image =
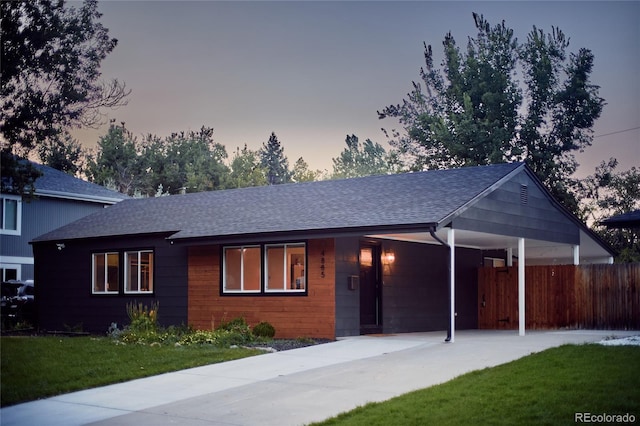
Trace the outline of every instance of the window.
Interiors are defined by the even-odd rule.
[[[278,293],[306,293],[306,249],[304,243],[292,243],[290,244],[268,244],[263,247],[259,245],[227,247],[223,248],[223,293]]]
[[[224,249],[224,270],[223,287],[225,292],[260,292],[261,268],[260,255],[261,251],[259,246],[242,246],[240,247],[228,247]]]
[[[130,251],[125,253],[125,293],[138,293],[153,292],[153,251]]]
[[[21,221],[21,201],[20,197],[5,195],[4,194],[0,200],[0,214],[2,222],[1,225],[0,233],[12,235],[20,235]]]
[[[20,265],[16,265],[2,264],[0,267],[0,273],[1,277],[0,277],[2,281],[17,280],[21,278],[19,273],[20,269]]]
[[[266,280],[265,287],[265,291],[305,291],[305,248],[304,244],[285,244],[283,245],[267,245],[265,251],[265,274]]]
[[[92,257],[92,269],[93,273],[92,284],[92,293],[97,294],[101,294],[118,293],[119,289],[119,253],[109,252],[111,253],[95,253]]]

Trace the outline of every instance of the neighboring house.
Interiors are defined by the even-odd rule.
[[[38,236],[88,215],[129,197],[95,184],[87,182],[46,166],[33,163],[31,164],[43,174],[35,182],[34,197],[30,198],[4,193],[0,193],[0,213],[2,222],[0,232],[0,265],[2,281],[13,279],[25,280],[34,278],[34,257],[29,242]]]
[[[279,337],[335,337],[372,333],[392,333],[450,329],[452,339],[456,328],[478,328],[478,270],[485,262],[510,264],[516,258],[524,278],[524,264],[611,263],[613,253],[597,236],[553,199],[526,164],[516,163],[446,170],[247,188],[125,201],[34,239],[39,326],[52,331],[81,324],[86,331],[104,333],[113,321],[121,325],[128,321],[125,307],[128,302],[159,303],[159,319],[162,324],[188,324],[200,329],[211,329],[222,321],[243,315],[251,325],[263,320],[273,324]],[[524,297],[518,307],[524,313]]]
[[[625,228],[629,229],[640,228],[640,210],[636,210],[625,213],[616,215],[606,219],[600,222],[600,224],[605,226],[610,229],[616,229]]]

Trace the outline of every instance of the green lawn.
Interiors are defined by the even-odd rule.
[[[596,414],[634,414],[637,423],[640,419],[640,347],[606,347],[598,345],[568,345],[535,354],[507,364],[470,373],[443,384],[407,394],[383,403],[369,404],[318,424],[323,425],[395,425],[524,424],[538,425],[573,424],[576,411]],[[117,344],[112,339],[89,337],[2,337],[0,341],[1,363],[0,367],[1,405],[5,406],[21,402],[162,373],[254,355],[261,352],[242,348],[230,349],[207,345],[188,346]]]
[[[635,416],[635,422],[640,422],[640,346],[608,347],[593,344],[580,346],[568,345],[538,353],[507,364],[470,373],[443,384],[403,395],[385,402],[368,404],[317,425],[360,425],[364,426],[385,425],[556,425],[575,424],[575,413],[608,414],[622,414],[629,413]]]
[[[117,344],[113,339],[89,337],[1,337],[0,342],[1,363],[0,368],[0,407],[60,394],[198,366],[231,360],[259,354],[261,351],[239,348],[231,349],[208,345],[195,345],[176,347],[169,345],[159,345]]]

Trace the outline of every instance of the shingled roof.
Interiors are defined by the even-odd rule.
[[[636,228],[640,227],[640,210],[636,210],[629,212],[625,213],[616,215],[609,218],[600,222],[600,224],[605,226],[608,228]]]
[[[68,198],[79,199],[87,201],[112,204],[131,197],[126,195],[106,188],[102,186],[74,177],[66,173],[44,165],[35,163],[30,163],[43,174],[34,183],[36,195],[63,198]]]
[[[126,200],[39,237],[33,242],[159,233],[166,233],[169,239],[180,239],[272,234],[286,232],[334,232],[350,230],[368,230],[437,225],[490,188],[513,173],[525,167],[523,163],[511,163],[486,166],[337,180],[255,187],[152,198]]]

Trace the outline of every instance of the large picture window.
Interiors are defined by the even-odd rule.
[[[222,272],[223,279],[223,293],[284,293],[305,293],[307,289],[306,278],[306,247],[304,243],[288,243],[286,244],[270,244],[263,246],[254,245],[246,246],[237,246],[223,247],[223,258]]]
[[[284,244],[282,245],[267,245],[265,249],[265,290],[269,292],[274,291],[296,291],[305,292],[305,264],[306,260],[304,244]]]
[[[261,250],[259,246],[242,246],[240,247],[228,247],[224,249],[224,270],[223,287],[225,292],[260,292],[261,268],[260,256]]]
[[[153,292],[153,251],[129,251],[125,253],[125,293],[142,293]]]
[[[99,294],[118,293],[119,289],[119,278],[120,274],[119,269],[119,254],[112,252],[110,253],[95,253],[92,257],[92,293]]]

